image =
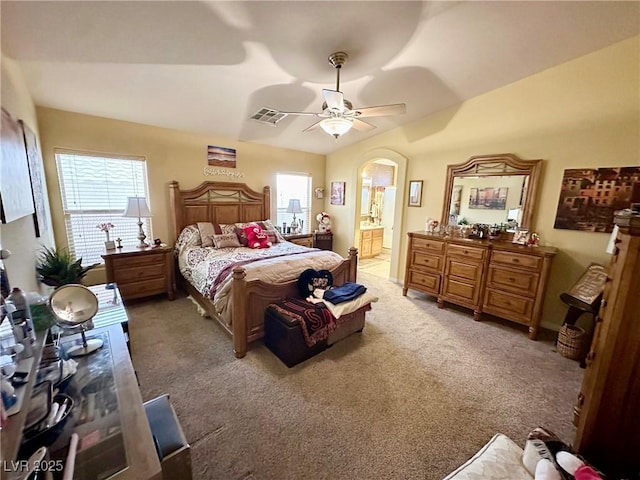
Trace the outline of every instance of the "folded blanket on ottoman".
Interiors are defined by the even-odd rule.
[[[306,344],[310,347],[314,345],[318,342],[326,339],[337,329],[339,322],[323,304],[313,304],[303,299],[293,298],[287,298],[269,305],[280,313],[287,315],[297,320],[300,324]]]

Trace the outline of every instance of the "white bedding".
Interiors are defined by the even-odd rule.
[[[258,279],[270,283],[280,283],[297,279],[304,269],[311,268],[317,270],[334,268],[344,260],[339,254],[329,251],[308,248],[288,242],[280,242],[266,249],[252,249],[245,247],[236,247],[216,249],[212,247],[202,247],[196,239],[197,228],[195,232],[188,232],[180,238],[176,245],[179,268],[184,278],[188,281],[205,297],[212,298],[216,312],[229,325],[231,321],[232,267],[238,261],[245,262],[246,280]]]

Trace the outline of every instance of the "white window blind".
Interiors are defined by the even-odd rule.
[[[101,254],[105,252],[106,233],[97,228],[98,224],[110,222],[114,225],[110,232],[110,241],[121,237],[123,246],[133,246],[138,244],[138,219],[122,217],[127,203],[127,197],[136,196],[148,198],[146,162],[143,158],[123,157],[112,157],[94,154],[79,154],[59,151],[55,153],[69,249],[77,258],[82,258],[83,265],[102,262]],[[152,238],[150,218],[142,218],[143,227],[148,238]]]
[[[292,174],[276,173],[276,186],[277,208],[276,225],[281,227],[285,221],[288,226],[292,223],[293,218],[293,214],[286,212],[290,199],[299,199],[301,207],[302,213],[296,214],[297,221],[302,221],[302,232],[307,233],[312,230],[310,221],[311,199],[311,176],[307,174]]]

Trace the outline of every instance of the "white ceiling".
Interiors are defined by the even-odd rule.
[[[640,32],[640,2],[636,1],[411,2],[394,1],[336,2],[323,1],[229,2],[204,1],[1,1],[1,52],[19,61],[36,105],[207,134],[223,135],[240,140],[324,154],[459,103],[480,94],[632,36]],[[312,117],[287,117],[274,128],[249,119],[262,106],[291,111],[321,111],[323,88],[335,89],[335,71],[326,59],[330,53],[341,50],[351,56],[341,72],[341,90],[356,108],[403,102],[408,105],[405,116],[366,119],[378,128],[366,133],[352,130],[337,142],[319,129],[303,134],[302,130],[315,121]]]

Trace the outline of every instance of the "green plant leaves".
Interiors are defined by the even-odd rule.
[[[47,285],[56,287],[68,284],[76,284],[81,283],[82,278],[86,275],[88,271],[99,265],[98,263],[86,267],[82,267],[82,257],[76,260],[72,254],[66,248],[44,247],[38,258],[36,270],[39,275],[42,282]]]

